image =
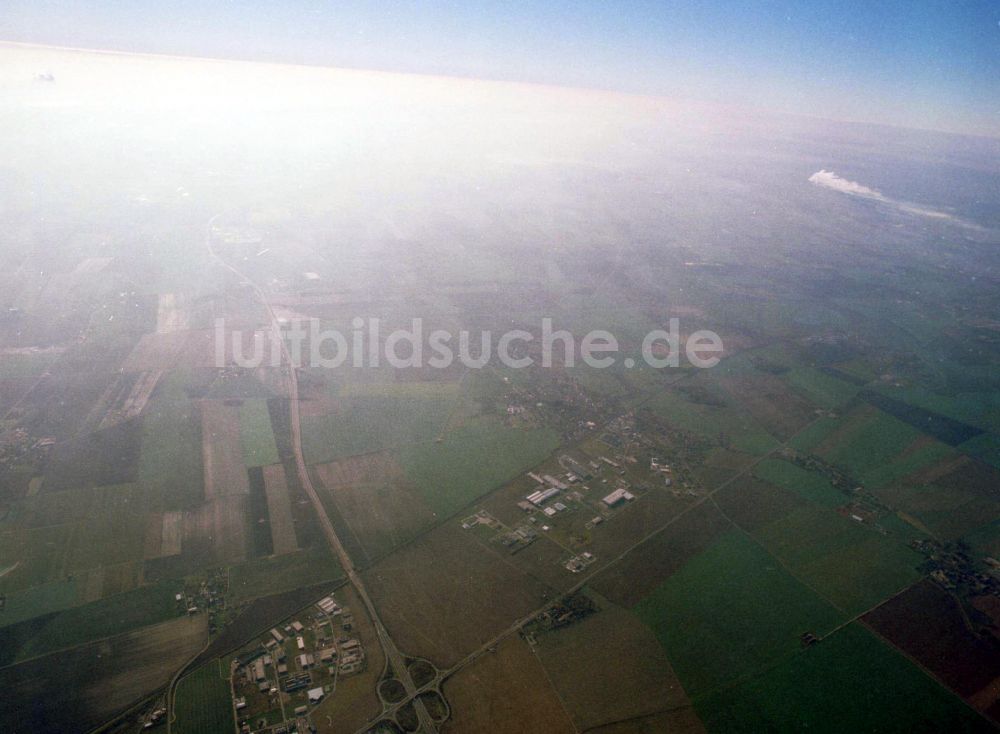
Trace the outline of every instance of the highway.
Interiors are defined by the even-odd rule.
[[[215,252],[212,242],[212,232],[217,216],[208,221],[206,236],[206,245],[213,258],[244,282],[249,285],[266,310],[269,318],[272,338],[281,350],[283,374],[286,384],[290,409],[291,445],[300,482],[311,502],[326,539],[363,603],[374,626],[387,662],[391,667],[394,675],[404,686],[408,697],[403,703],[412,698],[422,734],[433,734],[437,732],[437,727],[422,701],[415,697],[418,691],[406,666],[404,657],[397,648],[383,624],[360,576],[332,524],[312,481],[302,450],[297,367],[293,362],[282,334],[280,322],[262,288]]]
[[[438,688],[444,680],[494,649],[499,642],[516,633],[528,622],[551,606],[551,601],[521,617],[449,669],[441,671],[429,682],[418,690],[405,666],[403,657],[396,647],[380,619],[361,578],[354,567],[347,552],[336,533],[317,494],[306,465],[301,446],[301,430],[299,412],[297,374],[281,332],[280,323],[262,289],[244,274],[218,256],[210,244],[214,219],[210,221],[206,241],[212,256],[254,290],[257,297],[267,310],[273,337],[280,346],[283,364],[287,365],[287,385],[290,405],[292,444],[298,474],[319,518],[324,534],[365,606],[374,625],[388,662],[406,690],[407,698],[396,704],[386,707],[381,716],[392,716],[412,698],[419,719],[421,732],[436,732],[437,728],[422,702],[416,697],[418,693]],[[564,595],[575,593],[581,589],[595,576],[621,560],[635,549],[704,503],[713,500],[714,495],[751,471],[756,465],[775,454],[788,443],[782,443],[727,479],[659,527],[635,542],[618,555],[604,562],[581,578],[579,582],[566,591]],[[360,731],[365,731],[373,724],[373,720]]]

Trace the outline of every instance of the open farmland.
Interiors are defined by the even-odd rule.
[[[182,586],[174,581],[145,586],[65,610],[40,615],[32,619],[0,627],[0,666],[6,665],[74,646],[95,639],[108,637],[168,620],[178,615],[178,604],[173,597]]]
[[[51,492],[69,490],[90,486],[121,484],[136,481],[140,456],[140,445],[139,418],[133,420],[83,434],[55,446],[46,466],[42,491]]]
[[[405,477],[415,485],[427,503],[438,517],[447,517],[484,494],[545,459],[558,445],[558,435],[550,429],[509,429],[489,418],[469,423],[445,435],[441,442],[416,444],[401,448],[396,455]]]
[[[747,679],[697,697],[695,704],[710,732],[808,731],[835,734],[852,731],[992,732],[994,727],[930,677],[859,624],[851,624],[817,645],[788,655],[787,660],[773,668],[754,671]]]
[[[1000,434],[996,433],[985,433],[960,445],[958,448],[970,455],[974,456],[987,463],[997,468],[1000,468]]]
[[[165,685],[174,673],[200,650],[207,638],[206,615],[182,618],[79,646],[0,669],[0,682],[6,694],[0,699],[0,729],[13,732],[28,731],[88,732],[137,700]],[[57,698],[50,694],[55,690],[60,692]],[[27,700],[33,701],[31,706],[22,705]]]
[[[0,589],[22,582],[30,584],[56,579],[59,573],[70,575],[104,566],[113,566],[142,560],[145,528],[141,519],[155,501],[134,483],[36,494],[17,504],[9,516],[10,530],[0,532],[0,545],[6,545],[9,558],[23,561],[0,580]],[[58,562],[47,571],[32,577],[32,568],[45,559]],[[44,544],[44,553],[31,552],[33,559],[23,558],[35,542]],[[18,551],[16,546],[24,546],[26,551]]]
[[[599,611],[572,625],[540,634],[535,652],[579,731],[588,731],[609,723],[639,719],[667,711],[677,712],[691,705],[665,654],[652,632],[633,615],[620,607],[598,598]]]
[[[244,460],[247,467],[263,466],[278,463],[278,455],[266,401],[262,399],[249,399],[244,401],[240,408],[240,432],[243,449]]]
[[[82,584],[75,579],[64,577],[58,581],[36,584],[20,590],[7,593],[3,616],[4,625],[12,625],[37,616],[63,610],[80,603]],[[19,568],[19,563],[15,562],[14,568]]]
[[[863,523],[849,512],[838,511],[852,500],[850,496],[835,489],[823,474],[806,470],[788,461],[769,458],[754,467],[754,478],[743,478],[722,490],[716,497],[717,503],[730,519],[765,547],[793,575],[839,609],[853,613],[864,611],[916,581],[920,576],[917,569],[923,557],[905,545],[913,535],[897,533],[898,528],[892,516]],[[876,521],[892,528],[892,532],[872,526]]]
[[[1000,711],[1000,642],[988,634],[978,635],[969,628],[966,615],[957,599],[927,579],[864,616],[861,621],[931,672],[940,680],[980,711],[989,712],[996,719]]]
[[[176,510],[159,514],[154,514],[149,517],[145,539],[144,559],[149,559],[174,556],[180,554],[182,549],[183,524],[184,514]]]
[[[887,413],[950,446],[956,446],[973,439],[984,432],[981,428],[963,423],[950,417],[896,399],[881,392],[865,391],[861,396],[867,401]]]
[[[202,422],[196,404],[191,401],[185,391],[183,374],[173,373],[163,379],[148,405],[143,419],[141,435],[141,452],[138,469],[138,477],[146,491],[160,496],[164,509],[177,510],[189,508],[203,500]]]
[[[812,452],[845,470],[862,482],[885,481],[887,465],[906,451],[921,435],[916,429],[866,404],[859,404],[839,420],[837,428],[812,448]],[[920,467],[906,466],[911,471]],[[926,458],[933,461],[933,453]]]
[[[430,441],[441,432],[456,400],[453,391],[443,392],[433,391],[429,393],[397,394],[382,394],[336,395],[334,412],[323,416],[303,417],[303,436],[305,456],[310,463],[328,462],[354,455],[383,450],[412,443]]]
[[[661,391],[646,403],[646,407],[665,423],[698,435],[713,442],[753,455],[765,454],[776,446],[777,442],[750,413],[740,407],[719,388],[702,379],[694,391],[684,393],[676,389]]]
[[[1000,470],[985,463],[965,456],[946,458],[891,485],[878,490],[878,494],[884,501],[905,511],[916,518],[930,533],[943,540],[955,540],[995,520],[1000,514],[1000,498],[996,490],[1000,477]]]
[[[434,524],[435,518],[424,497],[413,484],[405,479],[401,468],[392,456],[386,453],[375,453],[352,457],[327,464],[316,465],[314,469],[335,506],[358,539],[369,558],[376,558],[398,546]]]
[[[692,558],[710,546],[717,537],[732,527],[712,503],[704,503],[679,517],[598,575],[591,583],[596,590],[614,602],[630,608],[651,593],[681,568]],[[643,514],[643,508],[637,505],[633,512]],[[635,539],[643,537],[636,534]]]
[[[238,405],[230,405],[223,401],[199,401],[201,416],[202,464],[204,475],[204,501],[194,509],[185,512],[182,546],[186,555],[227,562],[237,562],[245,558],[248,548],[248,513],[249,479],[244,463],[240,432],[240,414]]]
[[[782,376],[794,388],[815,404],[824,408],[836,408],[850,401],[858,392],[859,387],[848,381],[840,379],[813,367],[803,366],[795,366]]]
[[[774,437],[783,441],[796,433],[815,418],[814,405],[799,395],[779,376],[761,372],[747,374],[739,374],[721,378],[719,382],[730,398],[741,404],[753,417],[762,426]]]
[[[861,613],[913,583],[921,577],[917,569],[923,557],[905,545],[905,538],[882,535],[874,529],[826,508],[806,506],[794,510],[783,517],[756,529],[753,534],[794,575],[840,609],[853,614]]]
[[[767,459],[753,468],[753,475],[778,487],[796,493],[809,502],[828,508],[839,508],[848,501],[848,496],[834,487],[827,478],[816,472],[812,472],[789,461],[778,459]]]
[[[288,489],[287,480],[283,465],[278,463],[263,467],[263,473],[269,522],[272,540],[273,554],[278,555],[293,552],[298,549],[298,545]]]
[[[233,565],[230,569],[230,590],[235,600],[243,600],[270,595],[325,581],[339,580],[344,575],[335,558],[324,544],[277,556],[260,558]]]
[[[66,550],[72,538],[73,525],[61,525],[55,527],[30,529],[24,528],[8,530],[0,533],[0,557],[4,558],[5,572],[0,578],[0,594],[20,591],[49,582],[56,582],[66,578]]]
[[[526,644],[516,637],[509,637],[498,645],[496,652],[481,657],[446,681],[442,690],[452,709],[452,715],[442,728],[443,734],[473,734],[487,730],[499,734],[520,734],[526,731],[542,731],[552,734],[571,734],[577,730],[547,678],[543,668]]]
[[[800,636],[808,631],[822,637],[846,618],[787,573],[775,559],[738,531],[729,531],[688,562],[632,609],[640,619],[650,626],[665,649],[684,687],[693,698],[780,661],[800,648]]]
[[[184,520],[184,536],[182,540],[183,555],[197,563],[203,564],[240,562],[247,557],[249,540],[248,529],[248,494],[231,494],[211,498],[196,509],[185,513]]]
[[[205,496],[207,500],[233,495],[244,495],[249,492],[248,481],[243,459],[244,455],[241,434],[241,413],[239,404],[231,404],[227,401],[205,401],[199,403],[202,420],[202,438]]]
[[[504,558],[486,549],[454,523],[448,523],[389,555],[364,572],[365,581],[387,627],[400,647],[412,655],[428,659],[439,667],[447,667],[477,648],[520,616],[541,605],[550,589],[511,565]]]
[[[214,660],[184,676],[178,684],[175,692],[174,711],[175,720],[171,723],[171,730],[184,734],[207,734],[211,732],[228,732],[233,730],[235,726],[227,664],[220,660]]]

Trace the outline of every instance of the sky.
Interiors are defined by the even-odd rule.
[[[148,0],[5,0],[0,6],[0,40],[127,51],[295,63],[577,86],[691,99],[825,117],[996,136],[1000,137],[1000,3],[996,0],[848,0],[630,1],[508,0],[400,2],[396,0],[321,2],[317,0],[238,0],[207,2]]]

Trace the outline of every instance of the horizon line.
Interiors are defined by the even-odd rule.
[[[773,115],[853,125],[863,125],[996,141],[1000,141],[1000,130],[994,133],[915,126],[900,123],[825,116],[801,112],[793,112],[752,104],[740,107],[719,102],[649,93],[634,92],[604,87],[589,87],[560,83],[478,77],[463,75],[366,68],[294,61],[265,60],[234,57],[187,55],[142,51],[58,45],[0,38],[0,46],[118,56],[234,64],[252,64],[301,69],[322,69],[351,73],[414,77],[461,82],[468,82],[531,87],[591,94],[606,95],[658,102],[678,102],[730,111],[747,110]]]

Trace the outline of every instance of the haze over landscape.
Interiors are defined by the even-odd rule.
[[[625,4],[616,12],[548,3],[476,13],[433,2],[423,12],[346,3],[337,18],[306,2],[252,9],[61,8],[42,26],[44,6],[10,5],[0,50],[0,730],[15,732],[523,732],[996,731],[1000,718],[1000,94],[995,11],[977,3],[837,11],[833,6]]]

